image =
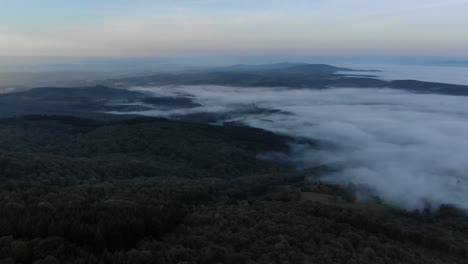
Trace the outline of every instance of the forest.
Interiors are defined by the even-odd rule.
[[[241,126],[219,126],[171,121],[161,118],[103,115],[25,115],[0,119],[0,263],[50,264],[58,263],[329,263],[468,263],[468,219],[465,213],[448,205],[441,206],[437,211],[419,210],[410,212],[384,204],[377,198],[371,201],[357,200],[351,187],[343,188],[317,181],[305,181],[305,175],[319,175],[330,169],[325,167],[312,168],[305,171],[295,171],[289,165],[258,158],[262,152],[288,152],[290,138],[258,129]]]
[[[116,87],[149,86],[188,85],[213,85],[243,87],[248,87],[258,89],[262,87],[284,87],[308,89],[326,89],[336,87],[379,89],[388,88],[397,89],[420,93],[452,95],[467,95],[467,85],[462,85],[412,80],[384,80],[377,77],[378,70],[367,70],[363,71],[337,67],[325,64],[291,63],[278,63],[274,64],[254,65],[237,65],[226,67],[218,67],[196,71],[161,73],[149,75],[95,81],[95,84]]]

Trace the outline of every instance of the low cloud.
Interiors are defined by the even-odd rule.
[[[288,158],[300,168],[329,164],[340,169],[336,172],[325,176],[324,180],[345,185],[351,183],[361,189],[370,190],[386,201],[409,209],[420,208],[430,205],[436,207],[441,204],[452,204],[468,210],[468,136],[468,97],[408,93],[403,91],[387,89],[359,89],[341,88],[321,90],[269,88],[240,88],[213,86],[181,86],[177,87],[134,88],[165,96],[189,95],[204,107],[172,111],[150,111],[143,114],[150,115],[169,116],[182,113],[231,111],[254,105],[261,108],[277,109],[282,111],[253,114],[232,118],[253,126],[288,135],[320,141],[325,146],[318,150],[312,147],[296,146]]]

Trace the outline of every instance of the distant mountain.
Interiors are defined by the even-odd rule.
[[[441,94],[454,95],[468,95],[468,85],[461,85],[441,83],[427,82],[420,81],[414,80],[397,80],[389,82],[388,87],[392,88],[403,89],[415,92],[420,92]]]
[[[323,64],[302,64],[281,69],[275,69],[272,71],[279,71],[279,70],[283,73],[294,74],[331,74],[335,73],[339,71],[353,71],[352,69],[346,68],[337,67],[329,65]]]
[[[0,94],[0,115],[9,115],[19,113],[53,113],[111,111],[137,111],[153,109],[183,108],[200,106],[189,98],[153,97],[148,94],[122,89],[108,88],[111,87],[150,86],[191,85],[213,85],[247,87],[282,87],[320,89],[335,87],[376,88],[389,88],[400,89],[422,93],[432,93],[454,95],[468,95],[468,86],[439,83],[425,82],[414,80],[404,80],[386,81],[364,75],[354,74],[350,76],[337,73],[341,71],[352,71],[354,70],[323,64],[288,63],[278,63],[276,64],[252,65],[237,65],[221,68],[217,71],[176,73],[165,73],[100,81],[99,85],[88,87],[64,88],[49,87],[37,88],[25,91]],[[226,69],[234,69],[230,71]]]
[[[324,73],[329,74],[334,73],[338,71],[352,71],[352,69],[336,67],[330,65],[324,64],[293,63],[291,62],[284,62],[280,63],[255,65],[240,64],[231,66],[215,68],[214,71],[249,72],[269,72],[294,73]]]
[[[258,71],[273,70],[284,69],[305,65],[307,65],[307,63],[282,62],[281,63],[267,64],[252,65],[250,64],[240,64],[224,67],[219,67],[212,69],[217,71],[221,70],[226,71]]]
[[[170,73],[163,73],[144,76],[114,79],[106,80],[98,83],[103,85],[114,86],[151,85],[217,85],[240,86],[244,87],[251,86],[265,87],[270,86],[297,87],[304,87],[312,85],[321,87],[325,85],[325,81],[340,76],[335,74],[339,71],[353,71],[352,69],[342,68],[324,64],[291,63],[286,62],[282,63],[257,65],[237,65],[226,67],[221,67],[202,72]]]
[[[425,82],[414,80],[403,80],[387,81],[378,79],[371,75],[359,74],[361,71],[323,64],[289,63],[283,63],[256,65],[237,65],[226,67],[221,67],[204,72],[176,73],[165,73],[136,77],[103,80],[100,84],[118,87],[143,86],[194,85],[214,85],[248,87],[281,87],[304,88],[315,88],[344,87],[367,88],[382,88],[386,87],[391,88],[409,90],[415,92],[433,93],[455,95],[468,95],[468,86],[439,83]],[[351,75],[340,74],[339,71],[345,71],[356,72]]]

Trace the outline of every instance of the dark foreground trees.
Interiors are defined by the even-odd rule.
[[[286,139],[261,130],[235,127],[215,127],[203,125],[169,122],[161,119],[133,118],[100,120],[55,116],[28,116],[0,120],[0,263],[257,263],[465,263],[468,258],[468,221],[465,214],[449,206],[444,206],[435,214],[405,212],[374,203],[357,203],[351,193],[336,187],[318,183],[304,183],[302,174],[288,171],[285,167],[258,160],[255,156],[264,151],[287,151]],[[327,168],[318,168],[307,172],[318,174]]]

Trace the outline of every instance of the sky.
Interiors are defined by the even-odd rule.
[[[78,0],[0,0],[0,56],[151,56],[155,57],[191,54],[270,54],[340,56],[413,56],[468,57],[468,15],[468,0],[307,0],[235,0]]]

